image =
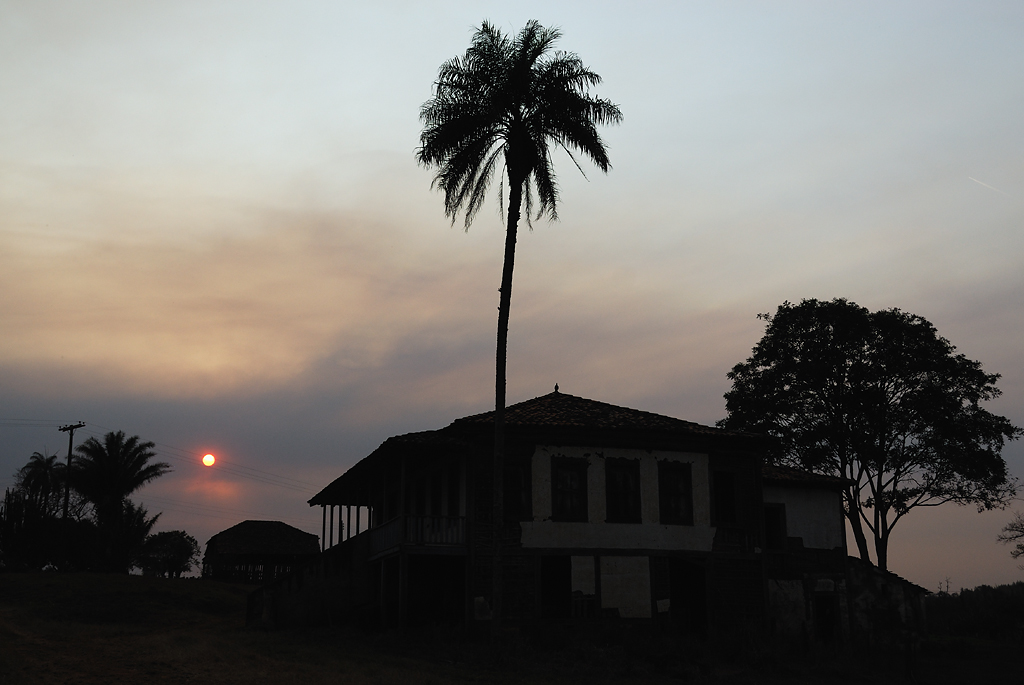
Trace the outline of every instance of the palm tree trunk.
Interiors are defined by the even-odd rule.
[[[523,181],[510,175],[509,206],[499,306],[496,359],[493,470],[493,550],[492,581],[492,627],[497,627],[501,621],[503,587],[501,567],[501,549],[504,518],[503,493],[504,429],[504,414],[506,398],[507,343],[516,241],[522,196]]]

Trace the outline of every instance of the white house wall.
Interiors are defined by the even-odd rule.
[[[763,499],[766,504],[775,503],[785,504],[787,536],[803,538],[803,547],[817,549],[831,549],[844,546],[844,521],[842,515],[841,493],[827,490],[781,487],[765,485],[763,489]]]
[[[618,609],[621,618],[650,618],[652,614],[649,558],[645,556],[603,556],[601,560],[601,609]]]
[[[574,593],[578,591],[585,595],[595,595],[596,589],[595,558],[592,556],[573,556],[571,559],[571,588]]]
[[[715,530],[710,524],[710,503],[707,454],[614,448],[565,447],[537,446],[532,461],[533,520],[521,522],[523,547],[542,548],[588,548],[711,551]],[[585,459],[588,463],[587,475],[588,523],[551,521],[552,504],[551,457]],[[641,524],[606,523],[605,462],[607,458],[640,460]],[[673,461],[691,464],[693,494],[694,526],[659,524],[658,461]]]

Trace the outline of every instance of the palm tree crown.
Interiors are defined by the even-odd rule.
[[[18,485],[39,508],[41,513],[45,516],[49,516],[56,507],[64,474],[63,465],[57,461],[57,455],[48,455],[38,452],[34,452],[26,465],[19,469],[16,475]]]
[[[78,455],[73,467],[72,482],[75,489],[95,506],[98,523],[119,521],[128,497],[148,482],[170,471],[170,465],[162,462],[149,463],[155,455],[153,442],[141,442],[139,436],[126,437],[123,431],[106,433],[102,443],[93,436],[75,449]]]
[[[572,157],[573,150],[591,159],[605,173],[610,167],[607,150],[595,126],[622,121],[620,109],[609,101],[589,96],[587,89],[602,80],[574,54],[552,50],[561,32],[531,20],[513,40],[505,36],[487,21],[480,26],[464,56],[452,59],[441,66],[433,97],[422,106],[420,116],[425,125],[416,159],[427,168],[437,167],[434,185],[445,192],[445,211],[454,221],[458,212],[464,209],[467,229],[480,207],[499,161],[504,161],[504,173],[509,181],[510,211],[520,212],[514,196],[523,190],[528,220],[532,209],[534,192],[540,201],[536,217],[557,218],[558,190],[552,164],[551,147],[561,147]]]

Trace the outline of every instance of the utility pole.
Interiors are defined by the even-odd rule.
[[[84,427],[86,424],[81,421],[75,424],[70,424],[58,427],[60,432],[69,432],[69,445],[67,459],[67,468],[65,476],[65,493],[63,509],[63,520],[67,521],[69,510],[69,485],[71,473],[71,467],[73,444],[73,436],[76,429]]]

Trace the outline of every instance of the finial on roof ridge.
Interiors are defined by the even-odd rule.
[[[559,392],[559,386],[556,381],[556,383],[554,386],[554,392],[557,393]]]

